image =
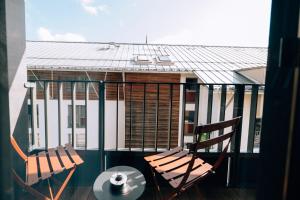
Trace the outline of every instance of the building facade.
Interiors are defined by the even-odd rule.
[[[58,145],[57,135],[50,137],[60,131],[61,133],[61,143],[74,142],[74,147],[93,149],[98,147],[98,104],[99,94],[98,81],[105,81],[105,136],[105,149],[124,148],[141,148],[142,142],[145,149],[174,147],[181,143],[180,132],[184,129],[184,143],[193,142],[193,130],[195,122],[201,124],[219,121],[221,101],[222,85],[226,85],[225,119],[232,118],[233,108],[234,84],[245,84],[244,106],[242,132],[241,150],[246,152],[251,102],[252,86],[256,84],[264,84],[264,73],[266,62],[266,48],[226,47],[215,47],[191,45],[168,45],[97,43],[36,42],[27,41],[26,60],[29,80],[34,81],[33,95],[35,100],[29,103],[34,116],[30,130],[35,134],[32,148],[43,148],[45,144],[45,138],[47,133],[49,147]],[[258,148],[260,119],[262,115],[263,95],[263,90],[259,89],[257,97],[256,123],[257,131],[256,144]],[[48,112],[45,112],[45,98],[47,107]],[[198,103],[198,111],[194,112]],[[207,115],[209,108],[211,115]],[[180,122],[184,119],[184,123]]]

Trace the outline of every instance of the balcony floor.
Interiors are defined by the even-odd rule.
[[[238,189],[232,188],[210,187],[203,187],[203,184],[191,188],[186,192],[180,196],[179,200],[193,200],[197,199],[206,200],[255,200],[255,189]],[[92,191],[92,187],[84,187],[68,187],[64,192],[61,199],[64,200],[96,200]],[[147,187],[140,199],[145,200],[153,200],[159,198],[155,198],[154,187]],[[30,200],[33,198],[30,194],[23,192],[18,199],[23,200]],[[163,186],[162,191],[164,195],[167,195],[170,189]]]

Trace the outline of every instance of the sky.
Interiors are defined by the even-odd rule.
[[[193,44],[206,45],[267,47],[269,30],[271,0],[25,0],[26,40],[63,41],[113,42],[145,43],[147,38],[148,43],[171,44]]]

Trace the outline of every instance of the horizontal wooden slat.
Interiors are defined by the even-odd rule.
[[[27,175],[27,183],[28,185],[32,185],[38,182],[39,178],[38,180],[38,172],[37,159],[35,155],[31,155],[33,156],[29,156],[27,162],[27,171],[26,169]]]
[[[189,163],[185,165],[183,165],[183,166],[176,169],[163,174],[162,175],[166,180],[170,180],[171,179],[185,174],[187,170]],[[202,164],[203,164],[204,161],[200,159],[195,159],[195,161],[193,165],[193,169],[197,167]]]
[[[235,131],[231,131],[231,132],[224,134],[220,136],[216,137],[200,142],[199,143],[198,145],[197,142],[194,143],[190,145],[190,149],[194,149],[197,148],[197,150],[200,149],[202,149],[213,146],[213,145],[218,144],[233,136],[234,132]]]
[[[157,160],[165,157],[176,153],[182,150],[182,148],[181,147],[177,147],[173,149],[172,150],[157,154],[150,156],[144,157],[145,160],[149,162]]]
[[[159,173],[166,172],[179,167],[180,166],[186,164],[188,162],[192,159],[192,155],[190,155],[192,154],[188,155],[180,159],[165,165],[157,167],[154,169]]]
[[[152,167],[156,167],[160,165],[163,165],[178,159],[188,154],[188,151],[182,150],[184,151],[181,151],[173,155],[168,156],[162,159],[161,159],[154,161],[153,161],[149,163]]]
[[[74,165],[74,163],[72,163],[67,154],[62,146],[59,146],[57,149],[59,155],[62,162],[66,169],[69,169],[73,167]]]
[[[48,149],[48,153],[50,161],[52,167],[53,173],[57,174],[63,171],[63,169],[56,154],[55,149],[51,148],[52,149]]]
[[[237,125],[241,119],[241,117],[238,117],[234,118],[230,120],[219,122],[211,124],[209,124],[198,126],[196,128],[196,132],[199,133],[203,133],[212,132],[218,130],[219,130],[232,126]]]
[[[202,176],[208,172],[212,169],[212,166],[210,164],[206,163],[205,164],[196,169],[191,172],[188,178],[186,183],[187,183],[193,180]],[[181,182],[183,178],[183,176],[180,177],[176,179],[172,180],[169,182],[172,187],[177,188]]]
[[[39,165],[40,169],[41,177],[43,180],[49,178],[51,175],[49,166],[46,154],[46,152],[44,151],[38,153]]]
[[[69,153],[72,159],[75,163],[77,165],[79,165],[83,163],[83,161],[73,148],[70,144],[66,144],[65,147],[66,145],[66,149]]]

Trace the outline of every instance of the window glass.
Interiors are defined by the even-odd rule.
[[[86,126],[86,120],[85,105],[76,105],[76,128],[85,128]],[[72,105],[68,105],[68,128],[72,128]]]

